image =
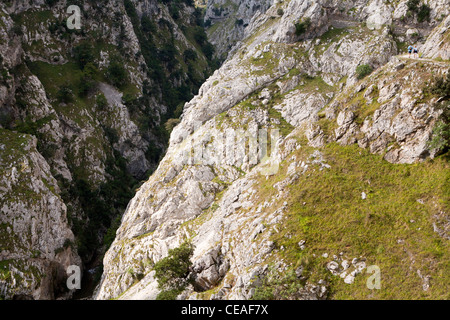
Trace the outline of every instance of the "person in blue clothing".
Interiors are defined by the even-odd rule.
[[[411,58],[411,55],[414,49],[414,48],[411,44],[408,48],[409,58]]]
[[[417,46],[414,46],[413,53],[414,53],[414,57],[417,59],[419,57],[418,54],[418,50]]]

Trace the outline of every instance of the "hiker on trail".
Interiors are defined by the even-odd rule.
[[[408,48],[409,58],[411,58],[411,55],[413,51],[414,48],[411,44]]]
[[[413,51],[415,58],[418,58],[418,49],[416,45],[413,50]]]

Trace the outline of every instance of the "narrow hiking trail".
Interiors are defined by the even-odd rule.
[[[396,56],[400,59],[407,60],[423,61],[430,62],[441,65],[442,66],[450,66],[450,61],[440,61],[433,59],[425,58],[421,58],[419,53],[419,58],[415,58],[413,54],[411,54],[411,58],[408,53],[406,54]]]

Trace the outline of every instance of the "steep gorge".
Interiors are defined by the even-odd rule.
[[[408,0],[269,0],[197,0],[159,0],[39,0],[27,1],[11,0],[0,3],[0,299],[26,299],[82,298],[93,293],[66,290],[67,266],[80,265],[100,280],[93,299],[385,299],[448,298],[448,177],[448,133],[450,33],[449,0],[421,1],[414,8]],[[66,8],[72,3],[82,8],[82,30],[68,30]],[[365,283],[374,267],[381,271],[381,288],[371,290]],[[418,42],[421,58],[405,56],[407,45]]]
[[[0,5],[0,59],[1,178],[0,223],[2,232],[1,251],[0,296],[7,299],[29,297],[37,299],[50,299],[70,296],[65,283],[67,266],[74,264],[101,275],[101,258],[113,239],[121,217],[136,188],[153,172],[166,147],[171,124],[176,122],[184,102],[190,99],[214,67],[211,46],[202,27],[201,14],[190,1],[107,1],[35,1],[3,1]],[[81,30],[69,30],[67,23],[69,5],[78,5],[81,10]]]
[[[448,1],[429,1],[426,20],[409,8],[406,1],[322,1],[294,0],[271,2],[263,11],[255,10],[242,32],[235,33],[234,27],[241,27],[240,5],[251,8],[252,1],[211,1],[207,10],[217,17],[208,31],[211,41],[220,47],[222,39],[234,39],[236,46],[221,50],[229,53],[225,63],[202,86],[198,95],[185,105],[181,121],[172,131],[169,148],[156,171],[138,191],[125,212],[115,240],[105,256],[102,281],[96,299],[228,299],[423,298],[446,298],[448,278],[444,270],[448,260],[448,163],[445,157],[436,157],[440,150],[430,145],[448,101],[432,84],[448,74]],[[269,143],[275,151],[256,164],[247,152],[253,147],[244,140],[257,136],[260,129],[277,130],[281,134]],[[170,287],[170,280],[158,278],[158,269],[169,268],[180,255],[192,263],[181,286]],[[427,59],[411,59],[400,55],[412,41],[423,41]],[[366,287],[366,269],[380,268],[383,279],[380,291]],[[226,36],[225,15],[235,22]],[[245,130],[244,136],[234,135],[238,129]]]

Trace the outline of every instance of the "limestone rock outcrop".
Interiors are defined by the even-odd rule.
[[[71,298],[62,291],[67,265],[75,264],[81,267],[97,262],[105,249],[103,239],[112,221],[122,214],[133,191],[133,186],[155,169],[167,142],[162,119],[174,117],[177,100],[185,101],[209,72],[208,60],[196,42],[186,34],[186,28],[196,28],[195,7],[182,3],[178,8],[181,18],[175,19],[167,5],[155,0],[139,1],[78,1],[81,17],[81,30],[70,29],[66,21],[71,15],[67,10],[71,1],[46,1],[42,0],[22,1],[13,0],[0,2],[0,138],[2,175],[0,223],[2,227],[0,261],[0,298],[31,297],[35,299]],[[172,57],[163,62],[149,57],[166,54]],[[9,139],[23,144],[10,148]],[[182,60],[186,51],[191,53],[191,60]]]
[[[0,160],[2,177],[0,184],[0,224],[1,228],[0,247],[0,294],[3,299],[8,299],[29,297],[36,299],[55,299],[55,292],[60,294],[64,292],[67,268],[72,265],[80,265],[81,261],[76,252],[74,235],[70,229],[66,218],[67,208],[59,195],[60,190],[51,173],[49,165],[36,149],[37,140],[32,136],[21,134],[8,133],[1,128],[4,139],[0,144]]]
[[[390,24],[399,23],[405,0],[395,4],[379,1],[322,1],[294,0],[276,2],[251,17],[243,33],[223,65],[203,84],[198,95],[185,105],[181,122],[172,132],[168,151],[156,171],[138,191],[124,215],[115,240],[105,256],[103,277],[96,295],[96,299],[155,299],[160,291],[152,266],[185,241],[190,240],[194,247],[191,274],[194,283],[177,298],[182,299],[251,299],[261,285],[267,282],[273,269],[281,275],[291,268],[283,259],[283,251],[295,249],[277,245],[270,239],[281,231],[277,229],[287,217],[287,211],[293,206],[301,211],[302,199],[291,199],[289,186],[301,177],[308,176],[310,180],[319,172],[328,170],[330,166],[319,148],[327,144],[351,145],[356,143],[392,163],[417,163],[435,155],[428,142],[440,114],[433,106],[439,99],[423,95],[423,89],[435,74],[445,75],[448,63],[433,60],[417,61],[394,57],[399,54],[398,37]],[[327,297],[327,286],[324,280],[313,281],[303,275],[303,266],[297,266],[295,275],[304,284],[295,297],[305,299],[323,299]],[[277,128],[280,135],[272,134],[269,146],[275,150],[270,157],[258,157],[252,162],[251,150],[264,155],[264,148],[244,142],[249,137],[256,137],[260,128],[269,131]],[[425,27],[417,26],[426,36],[430,25],[442,31],[436,13],[448,10],[444,1],[431,4],[431,23]],[[305,148],[316,148],[306,159],[296,159],[296,151]],[[236,4],[233,11],[227,8],[214,14],[217,19],[239,12]],[[308,22],[303,33],[296,32],[296,23]],[[374,71],[369,75],[360,76],[359,66]],[[277,183],[268,187],[263,184],[270,177],[276,177]],[[211,1],[207,12],[214,11],[216,1]],[[244,136],[232,136],[239,129],[245,130]],[[227,32],[231,37],[237,29],[233,25]],[[307,249],[308,243],[301,243],[299,250]],[[216,31],[209,31],[214,44]],[[354,283],[355,274],[345,283]],[[281,174],[280,167],[289,168]],[[216,41],[220,51],[225,49]]]

